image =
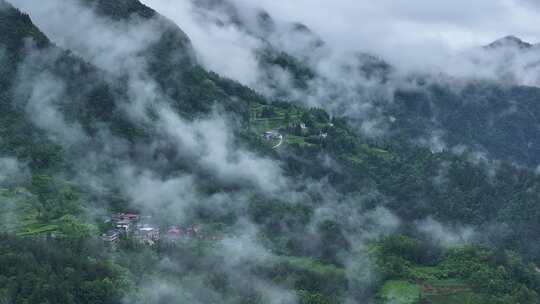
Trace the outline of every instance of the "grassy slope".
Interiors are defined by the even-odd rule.
[[[445,279],[438,279],[432,276],[431,278],[422,280],[392,280],[385,282],[378,294],[378,303],[387,304],[410,304],[423,303],[422,301],[427,301],[424,303],[438,304],[469,304],[484,303],[482,295],[476,293],[463,281],[455,278]],[[414,270],[419,273],[423,273],[428,278],[431,272],[437,271],[437,267],[419,267]]]
[[[23,189],[8,190],[6,189],[0,189],[0,214],[2,215],[0,225],[0,229],[4,232],[9,232],[14,233],[20,236],[32,236],[55,231],[58,229],[58,220],[44,221],[39,220],[38,217],[39,212],[36,208],[36,203],[32,200],[36,200]]]
[[[412,304],[417,303],[420,299],[421,294],[420,289],[417,285],[403,280],[393,280],[385,283],[381,290],[379,294],[380,300],[381,303],[404,304]]]

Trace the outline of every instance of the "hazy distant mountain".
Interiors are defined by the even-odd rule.
[[[485,47],[485,48],[490,49],[494,49],[508,47],[515,47],[521,49],[529,49],[534,47],[534,45],[530,43],[524,41],[517,37],[513,36],[507,36],[493,42],[486,46]]]

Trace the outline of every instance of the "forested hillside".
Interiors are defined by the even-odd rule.
[[[537,69],[540,58],[538,46],[511,36],[503,38],[475,51],[478,73],[482,75],[484,69],[491,69],[490,77],[470,76],[457,77],[444,71],[453,69],[451,60],[441,71],[404,73],[376,54],[357,52],[353,54],[332,54],[315,32],[302,24],[293,23],[287,24],[285,29],[279,27],[275,19],[265,11],[259,11],[255,22],[246,16],[237,2],[225,0],[215,1],[194,1],[199,13],[212,22],[236,28],[247,36],[260,42],[253,52],[257,60],[260,75],[255,85],[267,94],[299,104],[322,107],[333,115],[346,117],[358,127],[364,128],[364,135],[405,139],[414,144],[422,144],[436,150],[467,150],[484,155],[490,159],[497,159],[533,167],[538,165],[539,134],[538,103],[540,92],[537,86],[524,85],[516,80],[519,76],[515,69],[524,69],[523,73],[537,80]]]
[[[78,37],[38,28],[32,21],[32,16],[0,0],[0,255],[0,303],[394,303],[538,303],[540,290],[539,258],[540,178],[533,168],[516,164],[537,165],[536,146],[538,89],[525,87],[503,87],[491,82],[468,83],[458,92],[440,83],[414,79],[421,84],[413,88],[395,90],[393,103],[381,102],[379,115],[394,118],[385,137],[368,136],[357,125],[363,119],[340,114],[332,107],[312,107],[297,99],[310,94],[290,94],[267,75],[277,94],[264,94],[203,68],[188,37],[177,25],[136,0],[61,0],[65,12],[76,13],[77,20],[91,20],[100,30],[97,36],[74,23]],[[263,69],[278,66],[291,72],[295,89],[309,91],[319,75],[302,60],[267,43],[256,55]],[[393,67],[375,56],[358,54],[360,76],[384,85],[392,81]],[[432,149],[420,140],[441,130],[448,149]],[[271,30],[271,17],[261,13],[259,17]],[[309,33],[306,27],[296,24],[292,30]],[[478,158],[478,152],[484,152],[491,157]],[[450,147],[465,146],[458,153]]]

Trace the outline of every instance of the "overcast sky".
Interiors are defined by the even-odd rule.
[[[362,41],[376,45],[385,44],[389,45],[429,40],[433,43],[442,43],[455,48],[468,47],[479,44],[485,44],[499,37],[512,34],[534,42],[540,42],[540,1],[536,0],[380,0],[296,0],[289,1],[279,0],[258,0],[257,4],[267,9],[274,17],[292,20],[300,20],[324,36],[325,40],[338,44],[352,44],[363,45]],[[254,1],[248,0],[232,0],[247,5]],[[145,0],[149,3],[166,2],[172,0]]]
[[[325,41],[337,49],[370,51],[393,61],[408,60],[422,60],[424,52],[439,53],[451,52],[489,43],[498,38],[508,35],[514,35],[533,43],[540,42],[540,0],[370,0],[230,0],[242,7],[252,7],[256,5],[266,9],[276,20],[288,22],[297,21],[305,24],[323,37]],[[192,33],[193,23],[189,16],[187,0],[141,0],[146,4],[177,22],[190,36],[194,36],[196,47],[199,33]]]

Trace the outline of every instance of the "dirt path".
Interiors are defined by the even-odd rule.
[[[284,140],[284,139],[283,135],[280,134],[279,136],[280,140],[278,144],[271,148],[274,149],[275,149],[281,146]]]

